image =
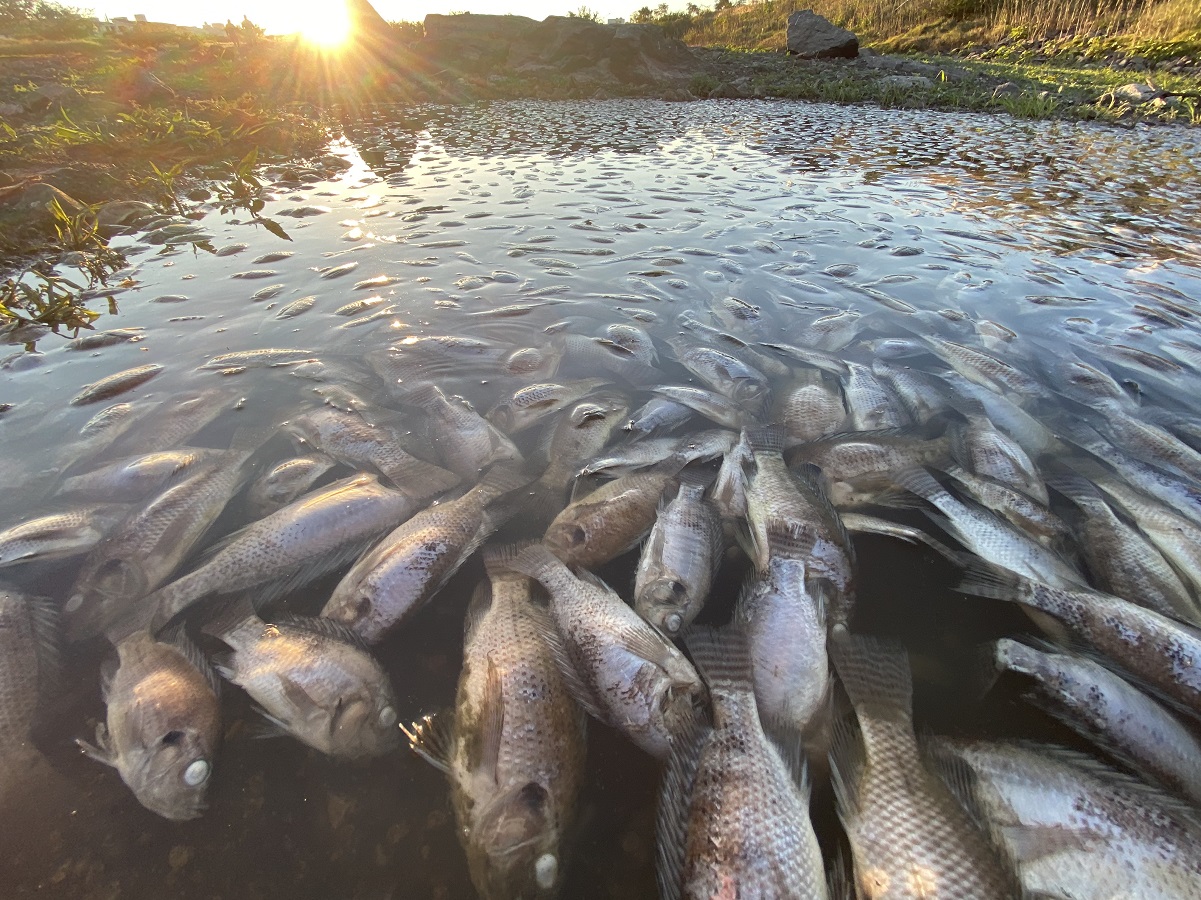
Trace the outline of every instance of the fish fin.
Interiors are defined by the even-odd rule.
[[[252,740],[268,740],[291,736],[291,732],[283,721],[274,716],[262,707],[255,704],[253,709],[261,717],[247,725],[247,733]]]
[[[492,592],[490,580],[486,578],[478,582],[470,599],[464,622],[464,646],[470,644],[481,623],[491,607],[492,599]],[[506,571],[501,577],[512,575]]]
[[[851,716],[840,716],[833,721],[831,732],[831,746],[828,754],[831,774],[831,784],[839,817],[845,826],[858,809],[858,791],[866,764],[866,749],[861,731]]]
[[[927,546],[952,563],[961,566],[965,565],[974,558],[960,551],[956,551],[924,530],[911,526],[868,515],[849,513],[842,513],[841,518],[848,531],[861,534],[868,533],[892,537],[912,543],[921,543]]]
[[[75,743],[85,755],[94,760],[110,767],[115,767],[116,763],[112,754],[109,736],[106,724],[101,722],[96,725],[95,740],[95,745],[81,738],[76,738]]]
[[[110,694],[111,686],[119,666],[119,661],[117,657],[111,654],[102,661],[99,674],[100,678],[100,690],[103,701],[107,704]]]
[[[905,470],[896,474],[892,478],[893,482],[902,488],[932,503],[936,498],[950,497],[948,493],[933,477],[925,468],[918,467]]]
[[[618,623],[611,633],[616,643],[633,655],[664,668],[671,646],[663,636],[651,625],[640,617],[635,621]]]
[[[1100,505],[1109,506],[1093,482],[1079,474],[1055,473],[1043,476],[1046,484],[1084,510],[1100,509]]]
[[[787,440],[787,431],[782,425],[772,424],[773,425],[747,427],[744,432],[753,453],[783,453]]]
[[[829,900],[856,900],[856,894],[853,887],[853,876],[849,869],[845,852],[840,845],[835,852],[827,874],[827,892]],[[1031,900],[1028,896],[1022,900]]]
[[[681,490],[685,487],[698,488],[703,492],[713,484],[717,476],[717,472],[709,468],[703,468],[692,465],[686,465],[678,474]]]
[[[872,636],[844,634],[837,640],[829,641],[829,651],[842,684],[857,714],[896,723],[912,723],[912,678],[908,654],[904,646],[898,642]]]
[[[982,560],[973,558],[966,564],[960,581],[955,588],[958,593],[998,600],[1018,601],[1023,580],[1021,576],[994,566]]]
[[[397,399],[401,403],[427,410],[441,406],[447,399],[442,391],[435,383],[428,381],[421,381],[406,384],[402,384],[400,395]]]
[[[719,686],[738,691],[751,691],[753,674],[751,653],[747,636],[740,627],[729,625],[722,629],[707,627],[692,627],[683,638],[697,670],[708,686]]]
[[[160,641],[174,646],[196,670],[202,674],[217,698],[221,697],[221,679],[213,669],[205,655],[187,634],[181,623],[158,637]]]
[[[1008,669],[998,657],[1000,646],[1000,641],[989,641],[977,645],[972,651],[971,677],[973,697],[978,700],[982,699],[991,692],[996,683]]]
[[[565,564],[557,557],[551,551],[544,543],[538,542],[516,552],[507,562],[511,569],[541,582],[545,578],[562,568],[567,568]]]
[[[504,721],[504,700],[503,685],[499,670],[490,653],[487,658],[487,671],[484,688],[484,693],[479,706],[482,713],[482,728],[480,758],[480,765],[484,775],[494,782],[498,783],[499,760],[503,735]]]
[[[39,677],[39,690],[49,694],[57,693],[63,686],[65,671],[64,667],[62,631],[59,604],[47,598],[31,597],[25,603],[33,633]]]
[[[738,520],[732,524],[735,541],[738,546],[748,558],[753,561],[757,560],[759,556],[754,533],[745,520]]]
[[[811,367],[817,368],[839,377],[844,377],[850,372],[846,363],[834,355],[823,351],[777,343],[760,342],[759,346],[764,347],[782,356],[789,357]]]
[[[682,881],[687,847],[689,810],[691,804],[694,782],[702,750],[710,730],[695,717],[681,724],[681,730],[672,735],[671,749],[661,782],[656,813],[656,878],[661,900],[679,900],[682,896]]]
[[[354,647],[365,652],[370,652],[370,647],[363,637],[346,625],[322,616],[304,616],[288,614],[275,618],[276,623],[313,634],[326,637]]]
[[[816,541],[816,537],[811,526],[806,523],[773,516],[766,519],[764,523],[767,544],[766,548],[755,547],[756,552],[762,554],[761,558],[766,559],[773,555],[790,559],[808,559],[812,554]]]
[[[990,831],[988,818],[979,794],[979,780],[977,774],[963,758],[942,748],[936,743],[922,740],[921,747],[923,760],[928,768],[947,788],[977,827],[986,834]]]
[[[315,710],[321,709],[321,705],[318,701],[299,681],[287,674],[276,676],[283,694],[292,705],[298,709],[310,714]]]
[[[256,625],[261,622],[256,606],[250,594],[244,593],[229,598],[219,603],[212,616],[201,626],[201,632],[223,641],[236,632],[252,624]]]
[[[522,575],[510,566],[513,561],[523,550],[539,543],[536,539],[501,545],[491,545],[484,548],[482,555],[486,573],[492,579],[511,577]]]
[[[581,675],[567,645],[549,615],[534,618],[532,624],[552,657],[568,692],[582,709],[589,715],[602,722],[608,719],[597,700],[591,687]]]
[[[804,751],[803,734],[795,726],[775,717],[770,717],[764,721],[761,716],[761,723],[768,739],[778,753],[795,785],[807,803],[810,795],[811,789],[807,760]]]
[[[383,473],[399,491],[415,500],[423,501],[449,490],[458,485],[461,479],[454,473],[435,465],[413,457],[409,455]]]

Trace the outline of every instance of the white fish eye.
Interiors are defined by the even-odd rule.
[[[673,613],[666,617],[664,623],[665,629],[672,634],[678,632],[682,624],[682,617],[677,613]]]
[[[379,713],[379,721],[382,726],[390,728],[398,722],[398,715],[392,707],[388,706]]]
[[[548,890],[554,886],[557,876],[558,862],[556,857],[549,852],[539,857],[535,863],[535,876],[538,886],[544,890]]]
[[[211,769],[209,763],[203,759],[198,759],[189,764],[185,770],[183,775],[183,779],[186,784],[193,787],[198,786],[203,783],[208,779]]]

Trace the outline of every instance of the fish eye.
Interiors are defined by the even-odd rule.
[[[674,634],[678,632],[682,624],[682,617],[677,613],[671,613],[664,621],[664,627],[669,633]]]
[[[584,529],[578,525],[572,528],[569,534],[569,543],[573,546],[577,546],[586,543],[587,535]]]
[[[184,738],[184,732],[177,730],[172,730],[165,734],[161,739],[161,744],[168,746],[175,746],[180,744]]]
[[[197,759],[188,765],[183,774],[183,780],[189,786],[195,787],[200,785],[208,779],[211,769],[210,765],[205,759]]]
[[[398,717],[396,712],[391,706],[385,706],[379,715],[379,723],[384,727],[389,728],[398,722]]]

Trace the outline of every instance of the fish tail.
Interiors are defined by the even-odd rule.
[[[914,468],[896,474],[892,479],[895,484],[916,495],[932,502],[938,499],[948,496],[947,492],[933,477],[925,468]]]
[[[912,678],[907,650],[900,643],[871,636],[846,634],[830,642],[830,652],[840,679],[853,706],[862,719],[866,710],[872,718],[898,722],[909,722],[912,718]]]
[[[963,594],[991,599],[1011,601],[1023,601],[1022,579],[1016,574],[996,568],[976,558],[966,562],[962,578],[956,587],[956,591]]]
[[[531,547],[539,545],[540,541],[531,540],[508,544],[486,546],[482,554],[486,572],[490,579],[511,577],[515,574],[523,575],[513,567],[514,560],[525,550]]]
[[[240,594],[221,604],[213,615],[203,625],[201,631],[224,641],[232,635],[249,624],[257,624],[260,619],[249,594]]]
[[[765,520],[764,524],[769,554],[788,559],[806,559],[812,554],[815,544],[815,534],[813,528],[805,523],[780,517],[770,517]]]
[[[701,676],[711,687],[719,686],[741,690],[751,690],[753,674],[751,653],[748,640],[744,631],[736,626],[727,626],[722,629],[707,627],[693,628],[685,638],[685,643]]]
[[[516,553],[512,558],[507,561],[509,568],[545,584],[547,580],[568,567],[544,544],[539,542],[525,548]]]

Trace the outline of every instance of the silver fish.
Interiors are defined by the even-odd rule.
[[[227,353],[213,357],[199,367],[203,370],[218,370],[234,368],[256,368],[290,366],[309,361],[320,355],[316,351],[296,349],[265,348],[260,349]]]
[[[653,388],[653,392],[680,404],[688,407],[703,416],[724,427],[738,430],[754,420],[754,416],[733,401],[718,393],[702,389],[675,385],[661,385]]]
[[[50,560],[88,552],[129,512],[126,505],[105,505],[81,508],[61,513],[55,513],[28,520],[0,531],[0,568],[37,560]]]
[[[155,377],[165,369],[162,365],[150,364],[126,370],[107,377],[86,386],[70,401],[70,405],[84,405],[108,399],[133,389]]]
[[[949,429],[951,453],[958,463],[966,470],[978,476],[990,478],[1019,490],[1045,505],[1049,502],[1046,486],[1036,466],[1020,445],[997,430],[982,413],[966,414],[964,423],[957,423]]]
[[[341,580],[320,614],[344,625],[368,643],[375,644],[430,600],[489,535],[502,525],[512,510],[507,508],[489,508],[497,501],[527,484],[530,479],[511,466],[499,465],[490,470],[479,484],[459,498],[434,505],[409,518],[360,559]]]
[[[411,387],[404,395],[404,401],[425,411],[428,417],[429,438],[438,451],[439,458],[456,474],[465,479],[475,479],[486,467],[501,461],[523,462],[522,455],[509,438],[481,416],[461,397],[447,398],[437,386],[428,381]]]
[[[131,502],[146,498],[163,488],[167,481],[224,455],[224,451],[207,449],[188,448],[178,450],[151,452],[105,465],[83,474],[64,479],[56,494],[60,497],[71,497],[92,500]]]
[[[146,602],[154,607],[156,625],[161,626],[196,601],[210,595],[255,588],[259,603],[264,603],[343,565],[356,557],[378,535],[415,514],[438,488],[426,485],[419,479],[411,480],[403,490],[392,490],[380,484],[374,475],[359,473],[302,497],[266,517],[248,525],[223,539],[197,568],[160,589]]]
[[[831,385],[820,371],[813,369],[801,369],[796,371],[789,386],[778,393],[774,411],[774,419],[783,425],[787,435],[786,445],[790,447],[816,440],[848,430],[848,417],[841,390],[837,385]]]
[[[528,385],[494,406],[487,414],[487,420],[510,436],[533,426],[543,417],[563,409],[585,397],[598,388],[608,383],[606,379],[591,378],[562,384],[546,383]]]
[[[223,677],[243,688],[258,703],[269,722],[284,733],[329,756],[356,759],[380,756],[399,746],[398,704],[386,672],[356,636],[341,625],[321,618],[287,618],[269,623],[237,604],[224,616],[204,628],[232,649],[213,658],[217,670]]]
[[[707,684],[713,708],[713,724],[684,730],[673,748],[661,789],[656,835],[658,847],[656,873],[660,896],[666,900],[727,897],[792,898],[799,900],[826,900],[827,895],[821,850],[809,818],[809,786],[804,768],[795,752],[785,755],[763,732],[751,687],[749,651],[736,632],[696,631],[687,643]]]
[[[641,616],[667,636],[675,638],[695,619],[704,605],[721,559],[723,539],[717,511],[704,497],[708,481],[685,477],[681,479],[678,495],[661,509],[642,552],[636,572],[634,592],[634,607]]]
[[[1063,554],[1072,543],[1072,532],[1059,516],[1027,494],[1016,490],[1008,485],[972,474],[957,466],[948,466],[945,471],[952,478],[979,504],[998,513],[1012,525],[1055,552]]]
[[[919,750],[912,720],[912,679],[905,648],[866,636],[847,634],[831,642],[830,650],[840,679],[854,707],[858,730],[847,724],[837,728],[830,756],[837,811],[848,837],[854,861],[855,883],[862,898],[931,898],[997,900],[1021,896],[1015,876],[941,780],[926,768]]]
[[[34,721],[40,705],[59,681],[61,663],[58,642],[58,612],[56,604],[42,598],[30,597],[9,587],[0,585],[0,756],[8,760],[9,754],[27,746]]]
[[[506,568],[511,548],[488,549],[484,558],[491,584],[482,583],[469,609],[453,722],[447,723],[446,716],[429,717],[407,730],[413,749],[449,776],[454,810],[474,886],[484,900],[510,900],[515,897],[549,900],[560,893],[565,868],[563,861],[565,835],[573,820],[585,762],[584,717],[571,697],[541,635],[553,628],[545,610],[532,601],[530,579]]]
[[[622,732],[642,749],[659,759],[667,758],[673,739],[673,723],[679,715],[686,719],[693,699],[702,689],[699,677],[683,655],[600,580],[585,571],[577,576],[543,545],[535,545],[520,552],[510,565],[517,571],[537,580],[550,594],[550,613],[555,627],[545,633],[563,678],[574,698],[590,715]]]
[[[708,386],[746,409],[749,415],[758,416],[763,413],[770,394],[769,382],[762,373],[733,356],[715,349],[673,337],[668,342],[680,363]]]
[[[1125,775],[1105,769],[1089,756],[1054,746],[1008,742],[996,744],[939,739],[932,744],[932,753],[968,765],[972,777],[971,802],[986,818],[1020,866],[1022,881],[1030,896],[1088,898],[1135,897],[1145,900],[1173,900],[1194,895],[1201,878],[1201,833],[1193,809]]]
[[[694,415],[693,410],[687,406],[665,398],[653,398],[636,411],[624,427],[624,430],[632,433],[635,439],[673,430],[684,423]]]
[[[106,721],[97,725],[95,745],[76,741],[88,756],[115,768],[142,806],[170,820],[196,819],[203,811],[215,753],[221,736],[218,698],[219,684],[201,654],[181,632],[170,642],[157,641],[145,631],[130,635],[116,646],[118,662],[114,673],[101,685],[107,709]]]
[[[1195,803],[1201,800],[1201,742],[1179,719],[1160,704],[1096,662],[1073,655],[1049,645],[1034,647],[1009,639],[1000,639],[987,651],[996,672],[1015,672],[1033,679],[1038,689],[1025,697],[1089,739],[1135,771],[1146,774]]]

